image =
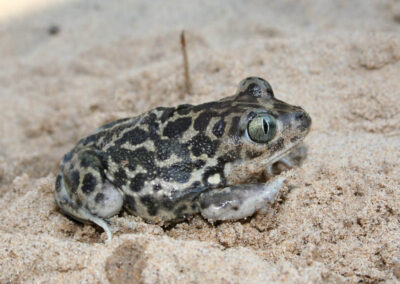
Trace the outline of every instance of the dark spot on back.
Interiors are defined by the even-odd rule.
[[[90,173],[86,173],[83,179],[81,190],[86,194],[90,194],[95,188],[95,187],[98,183],[97,179]]]
[[[155,146],[157,150],[157,158],[160,160],[165,160],[167,159],[174,153],[179,157],[183,158],[188,156],[189,152],[187,144],[183,144],[179,143],[177,139],[165,139],[163,140],[159,140],[155,142]]]
[[[188,104],[181,104],[183,105],[178,105],[176,108],[177,111],[179,115],[187,115],[191,110],[192,105]]]
[[[197,157],[203,154],[207,154],[209,157],[213,157],[220,143],[220,141],[216,140],[212,141],[209,137],[203,134],[198,134],[191,139],[189,143],[190,143],[192,147],[191,148],[193,155]]]
[[[159,140],[159,141],[155,143],[156,153],[158,159],[162,161],[166,160],[170,157],[174,150],[173,147],[170,147],[174,144],[175,144],[173,140]]]
[[[138,148],[134,151],[119,147],[115,146],[116,147],[112,147],[108,150],[108,154],[117,164],[126,163],[126,166],[129,170],[134,171],[138,165],[143,166],[146,170],[150,171],[155,168],[154,159],[154,152],[146,150],[146,148],[142,147]]]
[[[81,157],[80,163],[80,167],[85,168],[87,168],[91,166],[92,158],[90,155],[83,155],[85,156]]]
[[[204,131],[207,127],[210,121],[213,116],[217,115],[217,113],[213,111],[205,110],[195,119],[194,124],[194,129],[198,131]]]
[[[71,170],[64,176],[64,180],[67,187],[71,192],[71,193],[75,193],[78,188],[79,184],[79,178],[80,180],[79,173],[77,170]]]
[[[194,168],[194,164],[191,162],[179,162],[177,163],[170,165],[172,166],[162,168],[161,171],[161,176],[164,180],[169,181],[176,181],[180,183],[184,183],[188,181],[190,179],[191,173]]]
[[[75,189],[76,188],[79,186],[80,179],[80,176],[79,171],[75,170],[71,173],[71,179],[72,185]]]
[[[226,124],[222,118],[220,120],[215,123],[213,129],[212,128],[212,133],[217,137],[219,138],[222,137],[223,134],[225,129]]]
[[[133,161],[133,163],[143,166],[149,172],[155,168],[154,159],[154,152],[146,150],[146,148],[142,147],[141,147],[130,153],[130,154],[134,156],[131,158]]]
[[[143,117],[141,123],[150,125],[151,124],[155,122],[156,122],[157,118],[157,116],[154,112],[150,112],[149,114],[148,112],[148,115]]]
[[[127,183],[127,176],[124,169],[122,168],[120,168],[115,174],[114,172],[114,177],[113,184],[118,188],[123,188],[121,187]]]
[[[148,136],[148,133],[142,129],[141,129],[137,127],[127,132],[118,140],[116,142],[117,145],[122,145],[127,142],[130,144],[135,145],[141,144],[142,143],[147,140]]]
[[[137,173],[135,177],[131,179],[130,188],[132,191],[137,192],[141,191],[141,190],[143,187],[146,180],[146,175],[142,173]]]
[[[160,118],[160,121],[163,123],[170,118],[173,114],[175,110],[176,109],[172,107],[170,108],[157,108],[157,110],[163,110],[163,112]]]
[[[135,120],[130,123],[119,125],[114,126],[112,129],[109,129],[106,131],[101,132],[99,135],[101,134],[103,139],[100,142],[100,139],[96,141],[96,146],[97,144],[100,149],[115,139],[116,136],[117,138],[120,134],[122,132],[128,128],[130,128],[134,126],[137,123],[138,119],[136,118]]]
[[[178,119],[174,121],[168,122],[167,126],[164,128],[163,135],[170,138],[180,137],[190,126],[192,122],[192,118],[190,117],[185,117],[181,118],[178,118]]]

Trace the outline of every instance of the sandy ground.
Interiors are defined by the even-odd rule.
[[[7,0],[0,3],[0,283],[93,283],[97,282],[184,283],[347,282],[376,282],[399,283],[400,271],[400,1],[247,1],[105,1],[20,1],[20,6]],[[312,130],[306,140],[309,150],[308,158],[302,167],[289,171],[290,183],[268,215],[258,215],[246,221],[213,226],[199,217],[167,229],[145,223],[138,218],[126,215],[114,219],[121,224],[121,230],[110,243],[104,243],[105,234],[95,226],[78,224],[64,217],[56,208],[53,195],[55,175],[61,156],[82,137],[100,125],[118,118],[136,115],[155,106],[205,102],[232,94],[241,78],[256,74],[269,80],[278,98],[304,107],[313,118]],[[182,64],[178,35],[183,28],[187,32],[193,95],[183,95]]]

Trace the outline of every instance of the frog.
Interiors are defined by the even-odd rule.
[[[234,221],[247,218],[258,212],[265,212],[274,202],[285,183],[286,177],[275,173],[277,162],[289,168],[293,167],[296,157],[302,159],[303,141],[311,128],[311,117],[303,108],[289,104],[276,98],[270,84],[261,77],[249,77],[242,80],[233,95],[217,100],[196,105],[184,104],[173,107],[158,107],[134,117],[120,119],[102,126],[78,142],[75,147],[63,156],[55,184],[55,201],[61,212],[79,222],[96,224],[104,230],[109,240],[113,237],[110,226],[113,217],[123,212],[141,217],[145,222],[163,225],[186,220],[198,214],[211,223],[222,221]]]

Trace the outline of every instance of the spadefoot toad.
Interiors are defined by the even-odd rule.
[[[271,166],[279,160],[291,167],[291,162],[287,154],[300,144],[309,131],[312,118],[300,107],[290,105],[275,98],[270,84],[262,78],[250,77],[240,82],[237,92],[232,96],[220,100],[197,105],[184,104],[173,107],[159,107],[132,118],[126,118],[104,125],[89,136],[81,140],[62,160],[55,187],[55,200],[61,211],[81,222],[93,222],[104,229],[110,240],[111,234],[107,220],[117,214],[124,208],[127,212],[141,217],[148,222],[180,221],[198,212],[209,221],[224,220],[236,220],[250,216],[257,211],[263,210],[274,201],[284,182],[284,177],[264,178],[272,173]]]

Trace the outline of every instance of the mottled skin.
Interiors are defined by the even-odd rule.
[[[106,220],[117,214],[124,208],[130,213],[141,217],[150,222],[179,221],[199,212],[210,221],[221,220],[234,220],[246,217],[266,207],[267,203],[272,203],[279,192],[284,180],[280,177],[265,181],[273,172],[272,165],[279,161],[291,167],[291,157],[286,155],[302,141],[308,132],[312,121],[309,116],[301,107],[293,106],[276,99],[268,82],[260,78],[250,77],[241,82],[235,95],[217,101],[196,105],[180,105],[176,107],[159,107],[136,117],[119,120],[101,127],[91,135],[83,139],[68,153],[64,156],[56,182],[56,202],[63,212],[77,220],[84,222],[92,222],[100,226],[111,236]],[[265,116],[276,122],[267,125],[262,118],[259,127],[255,122],[257,116]],[[265,135],[270,140],[261,142],[255,140],[250,136]],[[256,126],[250,130],[250,121]]]

